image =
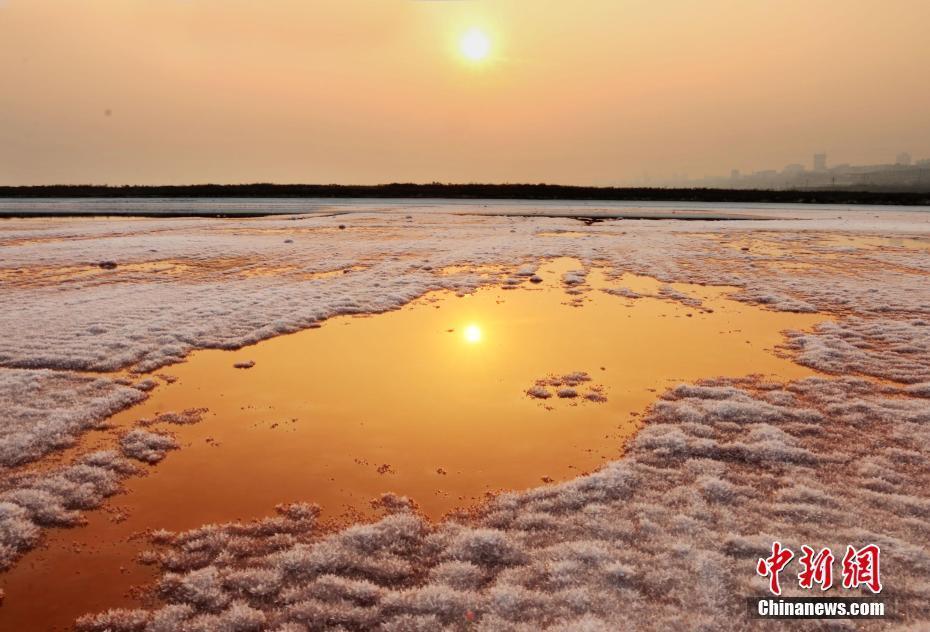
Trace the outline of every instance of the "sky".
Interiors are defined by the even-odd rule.
[[[886,163],[905,150],[917,158],[930,158],[930,3],[926,0],[417,0],[0,0],[0,184],[151,184],[220,183],[545,182],[604,185],[638,183],[684,173],[691,177],[811,163],[811,154],[825,150],[831,163]],[[476,30],[488,41],[488,56],[476,61],[463,54],[461,40]]]

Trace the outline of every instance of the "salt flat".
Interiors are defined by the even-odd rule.
[[[393,311],[434,290],[466,295],[487,284],[522,288],[545,261],[568,256],[580,261],[579,279],[594,268],[658,281],[733,287],[732,299],[769,310],[822,315],[825,321],[807,331],[786,332],[778,353],[818,374],[795,382],[724,374],[657,392],[642,427],[619,458],[593,474],[531,490],[501,494],[475,512],[438,523],[427,521],[398,496],[383,499],[384,520],[336,531],[320,529],[317,510],[308,505],[284,505],[277,516],[244,524],[209,525],[190,532],[154,534],[159,548],[149,559],[163,573],[157,593],[164,603],[85,617],[82,629],[316,629],[322,620],[347,629],[437,629],[468,624],[487,629],[612,629],[646,621],[657,630],[679,625],[683,604],[693,613],[686,625],[711,629],[753,628],[740,596],[761,590],[753,565],[776,538],[791,547],[881,543],[887,591],[897,597],[892,618],[903,625],[927,622],[930,446],[930,212],[892,209],[766,209],[764,220],[610,220],[592,223],[501,208],[468,213],[360,205],[339,213],[241,219],[11,219],[0,222],[0,349],[0,563],[9,568],[41,541],[44,528],[79,524],[82,512],[98,507],[154,455],[167,450],[163,438],[138,435],[111,450],[83,452],[81,438],[115,412],[144,399],[159,386],[138,373],[162,370],[199,349],[231,349],[315,326],[333,316]],[[668,287],[664,300],[688,301]],[[617,299],[636,301],[637,287]]]

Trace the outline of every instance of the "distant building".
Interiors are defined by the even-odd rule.
[[[900,153],[895,164],[850,165],[846,163],[828,167],[826,153],[814,154],[813,170],[805,169],[804,165],[795,163],[789,164],[779,171],[765,170],[744,173],[737,169],[732,169],[729,176],[706,176],[699,181],[703,186],[742,189],[789,189],[798,190],[843,189],[930,192],[930,159],[913,160],[909,153]]]

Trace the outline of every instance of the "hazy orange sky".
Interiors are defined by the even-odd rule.
[[[0,0],[0,184],[73,183],[319,182],[372,183],[395,181],[542,181],[585,184],[619,184],[685,172],[691,176],[809,163],[812,152],[826,150],[831,163],[893,162],[896,153],[907,150],[916,158],[930,158],[930,1],[926,0],[309,0]],[[483,29],[492,44],[491,56],[480,62],[469,62],[459,51],[459,39],[471,28]]]

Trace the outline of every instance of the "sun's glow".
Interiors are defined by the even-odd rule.
[[[464,34],[460,42],[460,49],[463,55],[470,60],[475,61],[480,61],[486,59],[490,53],[491,49],[491,43],[489,37],[481,30],[477,28],[472,28]]]
[[[467,342],[473,344],[480,342],[482,338],[482,332],[480,328],[476,325],[473,324],[466,327],[464,331],[464,337]]]

